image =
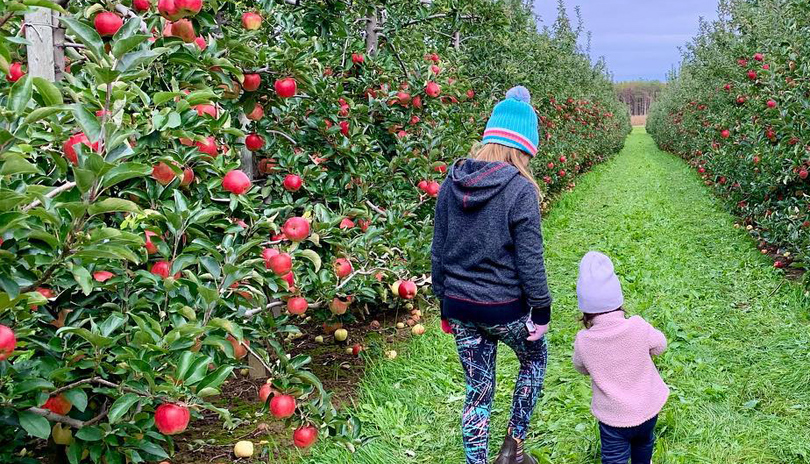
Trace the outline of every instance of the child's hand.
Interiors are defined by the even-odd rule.
[[[447,320],[443,319],[441,321],[441,329],[444,333],[448,334],[452,334],[453,333],[452,328]]]
[[[542,338],[548,331],[549,325],[545,323],[545,325],[534,325],[534,331],[530,331],[527,340],[530,341],[536,341]]]

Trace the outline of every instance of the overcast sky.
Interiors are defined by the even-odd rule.
[[[594,59],[604,55],[616,82],[640,79],[653,79],[664,80],[668,71],[680,61],[679,47],[687,42],[697,33],[700,16],[711,20],[716,17],[717,0],[565,0],[571,19],[575,22],[574,5],[580,5],[586,29],[592,32],[591,54]],[[535,10],[541,17],[542,25],[551,26],[556,18],[557,0],[535,0]]]

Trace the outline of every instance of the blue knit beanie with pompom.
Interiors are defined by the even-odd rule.
[[[496,105],[487,124],[482,141],[483,144],[493,143],[519,149],[533,157],[536,155],[539,138],[537,117],[531,103],[531,96],[528,90],[522,86],[517,86],[510,89],[506,94],[506,98]]]

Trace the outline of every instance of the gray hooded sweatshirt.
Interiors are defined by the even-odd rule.
[[[512,322],[532,311],[532,320],[541,325],[550,321],[551,296],[548,289],[543,257],[543,245],[538,197],[533,184],[523,177],[515,167],[508,163],[461,159],[454,164],[440,190],[436,207],[434,234],[431,257],[433,291],[442,301],[442,317],[474,322],[497,324]]]

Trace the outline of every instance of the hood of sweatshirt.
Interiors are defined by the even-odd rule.
[[[480,208],[504,189],[514,177],[520,175],[518,169],[508,163],[502,162],[490,162],[471,159],[463,159],[457,161],[453,166],[448,177],[448,184],[452,193],[465,210],[470,210]]]

